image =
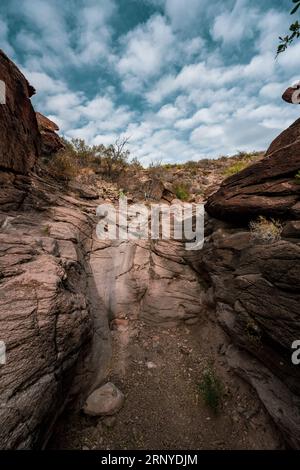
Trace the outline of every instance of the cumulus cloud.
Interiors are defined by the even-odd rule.
[[[57,122],[65,136],[85,138],[90,144],[111,143],[119,136],[130,136],[130,151],[146,164],[154,160],[174,162],[233,153],[239,150],[265,149],[276,134],[298,117],[298,107],[285,104],[281,99],[281,95],[287,85],[298,80],[300,44],[296,43],[276,60],[274,56],[279,35],[288,29],[290,18],[287,10],[277,2],[253,0],[188,0],[139,0],[139,9],[134,10],[117,0],[71,0],[67,2],[39,0],[13,0],[0,3],[0,45],[20,66],[38,93],[33,99],[36,108]],[[138,16],[142,4],[145,8],[144,15]]]
[[[254,27],[259,17],[258,12],[256,9],[249,7],[247,0],[237,0],[232,10],[227,10],[223,12],[215,18],[212,29],[211,28],[212,35],[215,40],[221,40],[225,45],[238,42],[238,41],[245,40],[250,37],[253,37],[254,33]]]

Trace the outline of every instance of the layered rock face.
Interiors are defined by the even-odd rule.
[[[40,113],[38,111],[36,114],[38,125],[42,140],[42,147],[41,151],[43,156],[48,156],[53,154],[64,148],[64,144],[62,140],[56,132],[59,131],[59,127],[52,121]]]
[[[35,92],[26,79],[18,69],[0,49],[0,80],[5,83],[6,97],[6,104],[0,104],[0,133],[1,137],[0,154],[0,168],[12,170],[17,173],[26,174],[32,169],[39,156],[41,144],[41,140],[36,118],[35,113],[31,104],[30,98]]]
[[[260,215],[296,219],[300,219],[300,186],[295,177],[300,168],[300,118],[275,139],[267,151],[264,159],[256,164],[252,165],[239,173],[225,180],[218,191],[209,199],[205,209],[214,217],[230,221],[245,221]]]
[[[70,398],[71,387],[74,394],[84,387],[91,388],[97,370],[97,379],[101,381],[100,359],[105,364],[101,346],[109,345],[106,317],[101,317],[101,309],[89,267],[89,258],[92,251],[92,234],[95,224],[94,215],[97,202],[90,202],[66,195],[53,180],[40,179],[36,174],[26,175],[33,167],[39,154],[41,140],[35,114],[29,98],[33,91],[28,83],[12,62],[1,51],[0,58],[0,78],[6,82],[7,103],[0,106],[0,125],[1,129],[0,152],[0,184],[0,341],[6,345],[6,363],[0,365],[0,449],[18,449],[42,447],[51,433],[54,422]],[[94,337],[99,340],[93,348]]]
[[[207,236],[204,248],[199,254],[197,261],[193,260],[194,267],[213,290],[213,296],[219,321],[232,340],[233,346],[227,351],[228,361],[235,370],[253,385],[262,401],[289,444],[295,448],[300,448],[300,368],[292,363],[292,343],[300,338],[300,315],[299,311],[300,291],[300,246],[299,203],[300,187],[295,181],[294,177],[300,167],[300,119],[272,142],[267,152],[265,160],[226,180],[218,191],[208,200],[207,210],[210,214],[225,219],[227,223],[210,218],[207,222]],[[241,222],[261,214],[278,217],[282,216],[284,226],[281,239],[277,241],[267,242],[251,235],[246,223],[242,229],[229,223],[235,216],[241,227]]]
[[[5,449],[41,448],[50,436],[56,419],[71,399],[82,392],[82,401],[86,394],[103,382],[105,371],[110,355],[110,339],[106,311],[99,298],[88,260],[94,257],[92,235],[95,225],[95,203],[64,195],[59,188],[48,182],[35,176],[32,180],[22,206],[15,210],[0,210],[0,273],[0,317],[1,331],[0,340],[6,344],[6,364],[0,366],[0,413],[2,425],[0,432],[0,448]]]

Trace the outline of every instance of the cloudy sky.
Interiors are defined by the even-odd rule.
[[[18,64],[38,93],[33,99],[35,108],[57,122],[66,138],[80,137],[91,143],[112,143],[120,135],[130,136],[130,151],[145,164],[157,160],[175,162],[231,154],[241,150],[260,150],[265,148],[276,135],[299,116],[299,106],[285,104],[281,99],[281,94],[288,85],[300,79],[300,40],[276,61],[275,52],[279,35],[286,33],[292,18],[289,13],[292,0],[64,0],[0,0],[0,47]]]

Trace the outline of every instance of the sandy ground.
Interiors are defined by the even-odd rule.
[[[205,318],[198,324],[168,329],[151,325],[135,320],[119,326],[117,330],[113,330],[113,349],[112,366],[108,379],[117,385],[126,397],[124,408],[114,417],[97,418],[87,417],[83,413],[65,412],[59,421],[49,447],[53,449],[105,449],[110,450],[125,449],[181,449],[283,449],[283,444],[271,421],[259,401],[254,391],[243,381],[231,372],[226,363],[224,356],[227,340],[224,334],[217,324],[209,318]],[[221,382],[223,390],[220,411],[216,415],[204,402],[198,386],[209,363],[213,363],[213,369]]]

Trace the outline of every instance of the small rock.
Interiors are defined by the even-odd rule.
[[[93,392],[88,398],[83,408],[84,413],[91,416],[109,416],[114,414],[118,412],[121,408],[124,402],[124,396],[122,392],[112,383],[109,382]]]
[[[146,365],[148,369],[152,369],[157,368],[157,365],[154,363],[150,361],[146,363]]]
[[[111,325],[111,329],[118,330],[123,330],[127,329],[129,323],[127,319],[119,318],[115,318],[117,319],[112,320]]]

